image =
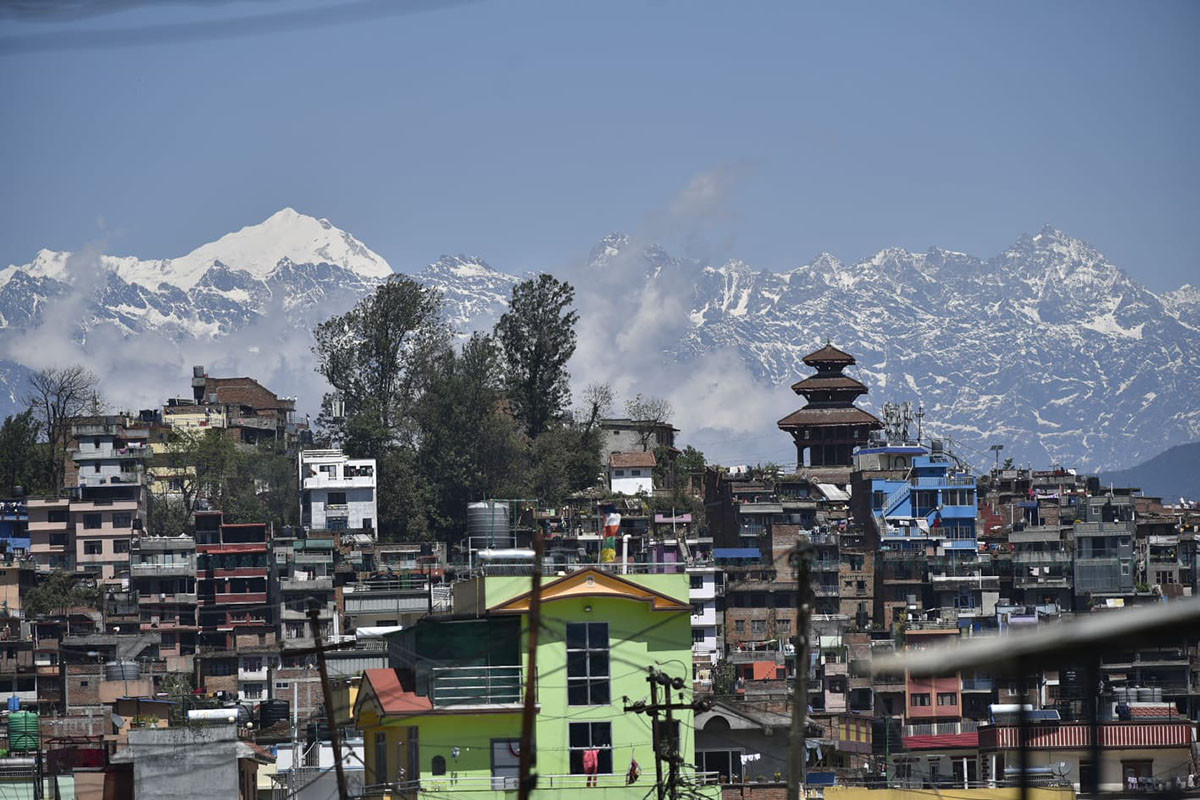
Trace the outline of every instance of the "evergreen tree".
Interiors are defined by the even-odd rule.
[[[570,308],[574,298],[574,287],[547,274],[543,274],[514,286],[509,308],[496,325],[495,334],[502,348],[506,366],[506,391],[515,416],[530,439],[536,439],[557,419],[562,418],[569,403],[570,395],[566,365],[575,350],[577,338],[574,328],[578,315]]]

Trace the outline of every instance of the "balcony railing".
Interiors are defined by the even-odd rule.
[[[990,691],[994,689],[995,684],[993,678],[962,678],[962,691]]]
[[[1068,552],[1058,551],[1016,551],[1013,555],[1013,563],[1056,564],[1068,563],[1072,561],[1072,554]]]
[[[490,705],[516,705],[522,703],[523,693],[522,668],[518,666],[465,667],[433,667],[430,688],[430,700],[435,708],[449,708],[461,706]]]
[[[193,575],[195,571],[195,562],[134,562],[130,564],[130,568],[132,576],[181,575]]]

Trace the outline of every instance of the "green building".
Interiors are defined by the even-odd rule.
[[[354,705],[355,724],[365,735],[367,797],[415,799],[419,794],[444,791],[449,796],[512,798],[516,796],[531,593],[529,577],[490,577],[455,585],[454,614],[428,618],[388,639],[391,668],[365,671]],[[581,790],[596,798],[644,798],[654,789],[656,769],[651,716],[625,710],[627,704],[650,700],[649,667],[682,679],[683,688],[669,690],[671,704],[691,704],[691,630],[686,573],[619,575],[596,568],[588,568],[543,582],[536,673],[535,755],[536,797],[576,797]],[[681,794],[718,798],[720,788],[692,768],[694,745],[692,709],[672,710],[677,728],[660,723],[661,738],[677,745],[676,781]],[[672,773],[666,761],[661,763],[665,783]],[[656,686],[660,704],[667,690]]]

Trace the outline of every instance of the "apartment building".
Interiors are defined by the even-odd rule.
[[[298,458],[301,524],[315,531],[360,531],[375,537],[378,518],[376,490],[377,480],[375,459],[351,459],[338,449],[301,451]]]

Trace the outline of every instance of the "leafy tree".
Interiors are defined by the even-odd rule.
[[[530,450],[529,496],[537,497],[546,505],[557,506],[570,494],[595,486],[601,473],[599,429],[560,421],[532,443]]]
[[[83,366],[74,365],[63,368],[47,368],[31,375],[27,403],[39,425],[48,445],[44,467],[46,484],[53,490],[62,488],[72,420],[92,408],[100,408],[96,391],[97,377]]]
[[[737,675],[736,665],[723,658],[716,662],[711,670],[713,690],[713,694],[719,697],[733,695],[736,687]]]
[[[331,395],[326,395],[322,416],[325,423],[336,428],[344,424],[340,420],[350,420],[349,427],[367,428],[374,435],[363,440],[375,449],[355,454],[377,457],[384,442],[409,432],[412,406],[419,394],[424,362],[443,349],[449,338],[448,328],[441,317],[441,301],[437,291],[424,286],[409,277],[396,275],[348,312],[319,324],[314,333],[316,341],[313,351],[318,359],[317,370],[334,389],[343,408],[341,414],[334,416]]]
[[[44,470],[38,469],[44,457],[43,449],[38,443],[38,424],[34,418],[34,411],[30,409],[25,412],[7,417],[0,429],[0,491],[10,494],[15,486],[22,486],[28,494],[35,494],[46,488]]]
[[[465,527],[466,504],[485,497],[510,496],[520,493],[524,474],[525,444],[513,419],[505,410],[501,366],[497,343],[489,336],[476,334],[464,344],[460,352],[448,347],[433,362],[425,391],[416,408],[420,432],[420,460],[431,487],[434,521],[439,527],[457,529]]]
[[[65,612],[69,608],[79,607],[98,608],[101,596],[99,588],[93,584],[85,583],[70,573],[56,572],[49,574],[39,585],[28,591],[22,601],[23,611],[30,616],[39,616]]]
[[[552,421],[562,417],[569,402],[567,363],[575,351],[577,338],[574,327],[579,315],[570,308],[574,298],[574,287],[547,274],[543,274],[514,286],[509,308],[496,325],[495,334],[502,348],[506,366],[506,388],[515,416],[531,439],[535,439],[549,428]]]
[[[625,404],[626,415],[636,423],[640,423],[635,429],[643,452],[649,450],[658,428],[664,425],[668,424],[673,412],[671,405],[665,399],[643,395],[639,393]]]

